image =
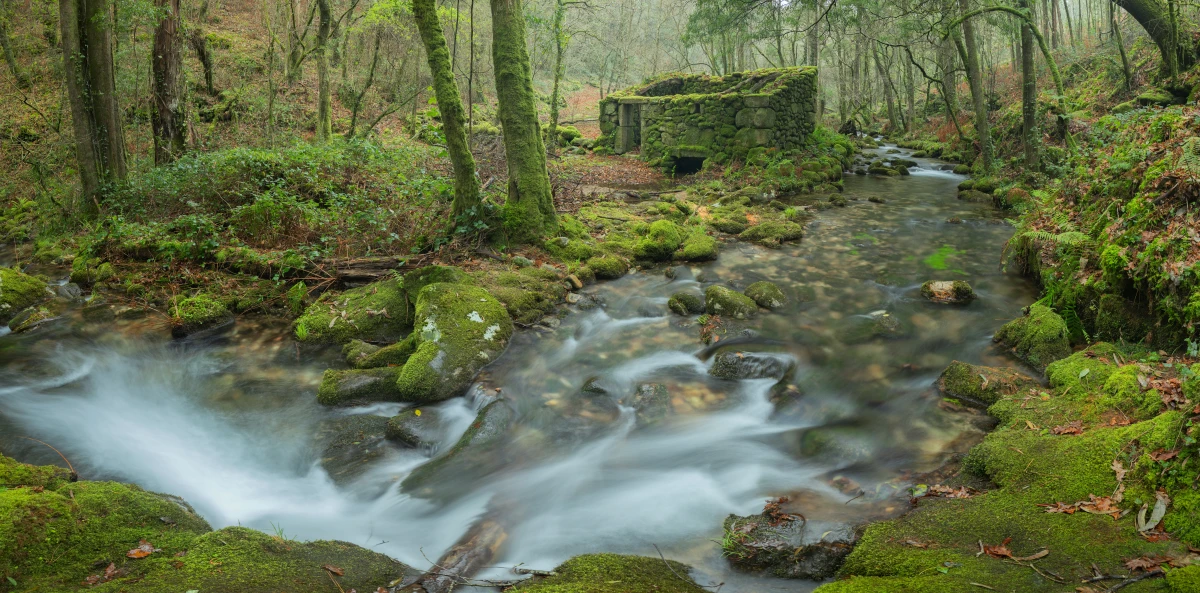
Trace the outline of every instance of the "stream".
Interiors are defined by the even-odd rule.
[[[576,554],[601,551],[668,557],[692,565],[697,583],[725,583],[722,591],[810,591],[817,584],[733,572],[719,547],[725,516],[757,514],[769,498],[787,495],[814,526],[848,524],[899,511],[914,474],[936,469],[980,434],[965,415],[945,410],[931,384],[952,359],[1007,367],[1016,364],[992,346],[990,335],[1036,297],[1031,283],[1000,268],[1001,250],[1013,229],[991,205],[959,201],[955,187],[962,179],[929,158],[907,177],[846,176],[844,195],[850,206],[817,212],[802,241],[773,251],[746,243],[727,243],[714,263],[678,267],[674,279],[652,269],[583,289],[593,307],[578,307],[546,328],[522,331],[467,395],[433,406],[440,435],[433,450],[381,446],[363,469],[334,479],[321,465],[323,427],[346,414],[393,415],[412,406],[392,404],[333,410],[315,403],[322,371],[341,364],[336,349],[314,352],[296,347],[286,322],[248,318],[208,341],[174,342],[154,317],[89,325],[76,316],[21,335],[0,335],[0,451],[29,463],[62,463],[55,453],[20,436],[36,437],[60,449],[85,479],[115,479],[183,497],[216,528],[238,524],[301,539],[342,539],[426,569],[485,512],[506,512],[507,540],[485,577],[510,578],[514,563],[545,570]],[[722,341],[751,333],[775,345],[769,349],[796,366],[783,400],[771,379],[728,381],[710,376],[694,320],[670,314],[665,304],[672,293],[721,283],[740,288],[759,280],[775,281],[791,299],[787,307],[726,327]],[[499,394],[517,410],[511,440],[475,471],[441,477],[424,498],[402,492],[396,484],[432,455],[449,449],[475,418],[476,410]],[[671,401],[664,419],[647,425],[617,400],[647,383],[665,384]],[[968,280],[979,297],[967,306],[938,305],[921,298],[919,284],[927,280]],[[891,338],[848,339],[886,311],[901,327]],[[610,395],[580,395],[586,383]]]

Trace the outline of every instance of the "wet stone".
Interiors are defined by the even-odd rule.
[[[433,408],[419,408],[411,410],[406,410],[387,420],[385,435],[388,439],[408,447],[419,448],[430,448],[436,445],[439,432],[438,411]]]
[[[723,552],[735,568],[748,571],[764,571],[781,578],[820,580],[832,577],[852,550],[856,537],[851,525],[826,522],[806,521],[797,516],[785,515],[773,516],[765,513],[746,517],[731,515],[723,522],[726,535],[722,542]]]
[[[718,378],[733,380],[769,378],[779,380],[789,376],[795,363],[793,359],[787,355],[781,354],[750,352],[727,350],[719,353],[715,356],[709,373]]]
[[[387,431],[388,419],[382,416],[368,415],[353,415],[334,419],[326,422],[319,428],[318,441],[325,443],[320,463],[335,483],[343,483],[350,480],[367,469],[371,463],[385,454],[388,448],[385,436]]]
[[[976,295],[969,283],[959,280],[953,281],[927,281],[923,283],[920,289],[922,296],[931,302],[949,304],[962,304],[967,303],[975,299]]]

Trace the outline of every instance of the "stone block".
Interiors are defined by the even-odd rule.
[[[771,96],[763,94],[764,95],[746,95],[744,98],[745,106],[751,108],[761,108],[768,107]]]
[[[776,115],[775,111],[769,108],[759,108],[754,110],[751,116],[751,125],[756,128],[771,128],[775,126]]]

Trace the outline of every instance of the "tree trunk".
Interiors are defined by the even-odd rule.
[[[566,34],[563,30],[563,23],[566,8],[564,0],[555,0],[555,6],[552,30],[555,47],[555,58],[553,76],[553,83],[550,104],[550,124],[547,136],[549,153],[554,154],[559,143],[558,125],[559,119],[560,84],[564,71],[563,56],[565,52]]]
[[[10,20],[7,8],[3,2],[0,2],[0,47],[3,51],[3,56],[8,65],[10,70],[16,81],[17,87],[23,89],[29,87],[30,83],[29,79],[21,69],[16,59],[15,52],[12,46],[9,30]]]
[[[433,85],[455,177],[455,196],[452,209],[456,218],[470,213],[480,203],[480,188],[475,169],[475,162],[469,147],[461,98],[451,65],[449,52],[437,13],[435,0],[413,0],[412,9],[426,52],[433,79]]]
[[[329,141],[332,133],[331,93],[329,75],[329,43],[332,18],[330,4],[330,0],[316,0],[317,4],[319,21],[318,26],[316,54],[318,78],[318,110],[316,126],[316,137],[319,142]]]
[[[1118,48],[1122,63],[1125,86],[1125,90],[1128,92],[1132,90],[1132,78],[1131,69],[1127,54],[1123,43],[1123,39],[1115,15],[1114,4],[1110,0],[1109,5],[1109,16],[1114,38]]]
[[[1191,50],[1181,51],[1175,42],[1176,37],[1172,28],[1171,12],[1166,4],[1158,0],[1115,0],[1116,4],[1130,14],[1146,31],[1157,46],[1163,59],[1164,68],[1169,76],[1174,76],[1191,67],[1195,61],[1195,52]]]
[[[207,37],[202,28],[198,26],[194,26],[191,31],[190,42],[202,67],[205,83],[206,92],[211,96],[215,96],[216,94],[213,82],[213,58],[207,42]]]
[[[165,12],[155,32],[152,60],[152,70],[154,86],[154,103],[153,122],[155,155],[155,164],[162,164],[172,161],[184,152],[186,126],[183,96],[183,77],[180,33],[180,0],[156,0],[156,5]]]
[[[352,108],[351,118],[348,131],[346,133],[346,139],[352,139],[356,136],[357,124],[363,102],[367,93],[373,84],[380,54],[380,47],[382,35],[382,31],[378,30],[375,35],[371,63],[369,67],[367,77],[361,89],[356,95]]]
[[[505,207],[505,223],[510,239],[521,242],[532,242],[557,228],[552,192],[546,164],[546,156],[534,101],[530,63],[526,47],[525,22],[520,0],[490,0],[493,23],[493,60],[498,103],[498,114],[502,125],[509,178],[508,196]]]
[[[1063,12],[1065,16],[1067,29],[1069,36],[1070,42],[1073,47],[1076,45],[1076,40],[1075,31],[1069,8],[1068,0],[1063,0]]]
[[[903,126],[899,119],[891,87],[889,86],[890,79],[889,75],[881,58],[878,48],[875,48],[874,54],[876,69],[881,79],[884,92],[888,117],[893,133],[902,130]]]
[[[991,172],[994,158],[991,139],[986,97],[979,62],[979,53],[973,24],[971,19],[967,19],[962,22],[963,43],[965,47],[964,54],[968,81],[971,93],[974,112],[976,132],[980,143],[980,152],[983,162],[984,172]],[[959,4],[963,14],[969,10],[968,0],[959,0]]]
[[[1036,123],[1036,92],[1035,49],[1031,25],[1025,21],[1021,22],[1022,90],[1022,139],[1024,147],[1025,166],[1029,172],[1038,171],[1038,131]],[[1029,0],[1020,0],[1020,8],[1029,9]]]
[[[122,123],[115,88],[109,6],[104,0],[60,0],[60,20],[64,65],[64,74],[71,110],[76,143],[76,155],[81,181],[84,215],[93,216],[99,214],[98,191],[104,183],[125,178],[126,173],[125,152]]]

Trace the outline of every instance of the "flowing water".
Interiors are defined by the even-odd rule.
[[[18,435],[33,436],[59,447],[87,479],[119,479],[184,497],[215,527],[240,524],[304,539],[342,539],[426,568],[485,512],[500,513],[509,535],[490,575],[518,563],[546,569],[575,554],[600,551],[663,555],[692,564],[699,583],[726,582],[723,591],[810,590],[815,584],[732,573],[717,544],[726,515],[759,513],[766,499],[787,494],[816,529],[895,512],[914,473],[936,469],[976,433],[962,415],[942,410],[931,383],[950,360],[1012,364],[991,346],[990,335],[1035,297],[1030,284],[1000,270],[1000,249],[1013,230],[990,205],[959,202],[954,188],[963,178],[941,170],[935,161],[925,161],[907,178],[847,177],[845,194],[851,205],[818,213],[802,242],[774,251],[743,243],[726,244],[718,261],[679,269],[673,280],[657,269],[587,288],[593,307],[577,307],[552,327],[522,332],[467,396],[427,407],[440,421],[439,451],[445,451],[471,423],[478,407],[500,395],[518,411],[510,440],[473,469],[425,485],[434,495],[418,497],[402,492],[397,483],[437,451],[382,447],[366,470],[334,481],[321,465],[321,434],[332,419],[355,414],[393,415],[407,407],[396,403],[338,410],[317,406],[314,395],[322,370],[337,364],[335,352],[313,353],[298,349],[279,322],[240,322],[216,340],[173,344],[149,319],[98,325],[68,319],[28,334],[0,336],[0,450],[28,462],[57,463],[58,456]],[[788,307],[716,331],[721,340],[755,334],[796,368],[782,399],[773,379],[726,381],[709,376],[695,320],[667,314],[668,295],[721,282],[741,288],[756,280],[773,280],[792,298]],[[934,305],[921,298],[918,286],[927,279],[965,279],[980,297],[967,306]],[[666,385],[670,400],[664,419],[653,423],[640,422],[627,397],[645,382]],[[886,313],[901,325],[887,339],[860,335]],[[581,395],[589,382],[608,395]]]

